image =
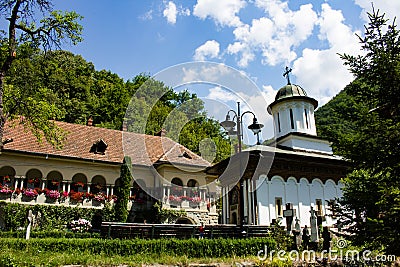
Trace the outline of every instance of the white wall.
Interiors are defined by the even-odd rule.
[[[265,175],[260,175],[257,181],[257,195],[258,217],[258,225],[270,225],[272,219],[277,219],[275,208],[275,198],[278,197],[282,198],[282,205],[284,209],[286,203],[292,203],[299,219],[302,228],[306,225],[310,226],[310,212],[311,206],[315,207],[317,198],[322,200],[323,215],[330,215],[327,204],[325,200],[329,200],[342,197],[342,183],[337,184],[332,180],[327,180],[324,184],[319,178],[314,178],[311,183],[305,178],[298,179],[294,177],[291,177],[285,181],[279,176],[268,177]],[[330,226],[336,222],[328,216],[326,216],[326,221],[322,222],[324,226]],[[282,225],[285,225],[285,219],[282,220]]]

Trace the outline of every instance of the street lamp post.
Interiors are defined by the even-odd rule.
[[[229,110],[226,116],[226,120],[220,123],[221,126],[226,130],[229,135],[237,135],[238,139],[238,152],[240,153],[242,150],[242,140],[243,136],[242,127],[242,120],[244,115],[247,114],[252,114],[253,116],[253,123],[247,127],[256,135],[257,135],[257,145],[260,145],[259,134],[264,126],[263,124],[258,123],[257,119],[254,113],[250,111],[247,111],[242,114],[240,112],[240,102],[237,102],[237,112],[233,110]],[[231,111],[234,115],[234,116],[231,121],[229,113],[230,115]],[[233,130],[236,125],[237,127],[237,131]],[[236,124],[234,121],[236,117]]]
[[[240,102],[237,102],[237,112],[233,110],[229,110],[226,116],[226,120],[219,124],[226,130],[229,135],[236,135],[238,139],[238,143],[239,163],[239,175],[241,176],[242,168],[241,154],[242,150],[242,142],[243,134],[242,119],[245,114],[253,114],[253,123],[247,127],[257,136],[257,145],[260,145],[259,134],[264,125],[257,122],[257,119],[254,113],[250,111],[247,111],[241,114],[240,109]],[[244,199],[245,195],[244,184],[244,180],[240,177],[240,220],[241,225],[248,222],[245,221],[244,208]],[[234,115],[231,121],[230,115],[231,111]],[[235,126],[237,126],[237,130],[235,132]],[[236,124],[235,120],[236,118]]]

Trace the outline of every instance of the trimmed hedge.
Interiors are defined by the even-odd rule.
[[[82,232],[84,233],[65,231],[32,231],[30,234],[30,238],[99,238],[101,237],[100,233],[92,232]],[[0,238],[25,238],[26,232],[27,231],[0,231]]]
[[[146,240],[141,239],[123,240],[113,239],[115,240],[103,239],[69,239],[65,238],[57,239],[53,238],[22,240],[24,239],[6,238],[1,240],[2,246],[12,249],[21,251],[30,250],[50,251],[54,252],[81,253],[100,254],[110,256],[120,255],[121,256],[126,256],[138,254],[149,254],[179,256],[186,256],[189,258],[211,257],[213,258],[241,256],[256,256],[259,251],[264,249],[267,245],[269,251],[276,248],[276,242],[269,238],[230,239],[190,239],[186,240],[170,239]]]
[[[9,231],[15,231],[21,228],[25,228],[27,224],[27,216],[28,210],[32,210],[32,213],[36,216],[35,229],[40,230],[44,230],[65,229],[65,226],[73,220],[80,218],[91,221],[96,213],[100,213],[102,216],[104,221],[108,220],[112,213],[111,208],[107,207],[100,209],[91,208],[73,207],[54,205],[30,205],[0,201],[0,226],[3,226],[4,230]]]

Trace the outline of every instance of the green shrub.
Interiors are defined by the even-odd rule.
[[[30,234],[30,238],[100,238],[100,233],[90,232],[76,233],[68,231],[64,231],[57,230],[53,231],[32,231]],[[23,231],[19,230],[21,231],[0,231],[0,238],[25,238],[26,232],[27,231]]]
[[[259,250],[264,249],[266,245],[271,250],[276,248],[276,243],[273,239],[265,238],[233,239],[205,239],[201,240],[195,239],[182,240],[174,239],[160,239],[152,240],[134,239],[130,240],[108,239],[91,239],[59,238],[33,239],[27,240],[12,238],[3,238],[1,241],[2,245],[10,249],[23,251],[25,250],[46,252],[50,251],[54,252],[87,253],[99,255],[115,256],[144,255],[159,255],[182,256],[186,255],[189,258],[194,258],[207,257],[212,258],[231,257],[256,256]]]
[[[0,218],[4,230],[11,231],[15,231],[21,228],[25,228],[27,224],[27,213],[29,208],[36,217],[35,228],[37,230],[50,230],[59,229],[61,230],[73,220],[80,218],[92,221],[92,219],[95,214],[100,212],[104,221],[110,217],[109,213],[111,212],[108,206],[102,209],[90,208],[73,207],[53,205],[28,205],[16,203],[9,203],[4,201],[0,201]]]

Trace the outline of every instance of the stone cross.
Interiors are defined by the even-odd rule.
[[[291,84],[289,75],[292,70],[291,68],[289,69],[290,68],[286,66],[285,70],[286,70],[283,74],[283,76],[287,78],[287,84],[289,85]]]

